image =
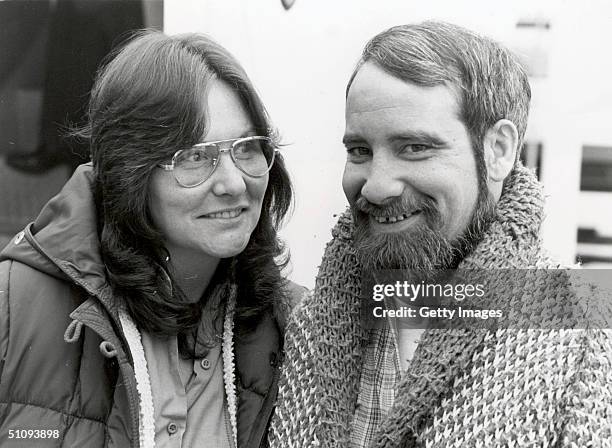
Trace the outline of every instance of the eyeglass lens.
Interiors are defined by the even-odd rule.
[[[220,156],[220,148],[218,144],[207,144],[195,146],[181,152],[175,162],[174,174],[181,185],[187,186],[196,185],[211,175]],[[246,174],[255,177],[264,175],[271,168],[274,158],[274,149],[268,138],[259,138],[239,141],[235,142],[232,148],[234,162],[238,168]]]

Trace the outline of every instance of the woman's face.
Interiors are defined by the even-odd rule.
[[[269,177],[252,178],[244,174],[234,165],[229,152],[223,152],[214,173],[201,185],[191,188],[184,188],[177,183],[171,171],[156,169],[151,179],[149,199],[150,212],[154,223],[164,236],[166,247],[173,259],[180,257],[183,261],[196,262],[235,256],[244,250],[258,222]],[[209,129],[202,141],[214,141],[239,138],[254,134],[253,124],[238,96],[225,82],[215,80],[210,88],[207,100]]]

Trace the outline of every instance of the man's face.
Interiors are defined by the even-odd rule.
[[[371,268],[420,268],[427,269],[451,267],[474,233],[475,220],[489,219],[493,210],[486,191],[480,201],[475,156],[467,129],[459,118],[459,107],[455,92],[445,85],[426,87],[403,81],[387,73],[372,63],[365,63],[358,71],[349,90],[346,103],[346,127],[344,141],[347,151],[347,159],[343,179],[343,187],[354,214],[356,227],[355,242],[363,262]]]

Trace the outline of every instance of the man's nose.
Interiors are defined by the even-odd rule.
[[[375,156],[366,175],[365,183],[363,185],[361,191],[362,196],[370,202],[374,204],[380,205],[392,199],[402,196],[406,186],[401,174],[401,170],[396,161],[389,157],[381,156],[377,157]]]
[[[228,152],[221,152],[219,155],[219,159],[215,171],[212,176],[213,185],[212,190],[214,194],[219,196],[226,195],[236,196],[246,192],[246,183],[244,177],[244,173],[237,168]]]

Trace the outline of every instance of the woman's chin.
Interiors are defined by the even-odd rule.
[[[219,258],[231,258],[236,256],[243,252],[248,244],[248,239],[244,241],[234,241],[228,242],[224,244],[217,244],[213,251],[212,255]]]

